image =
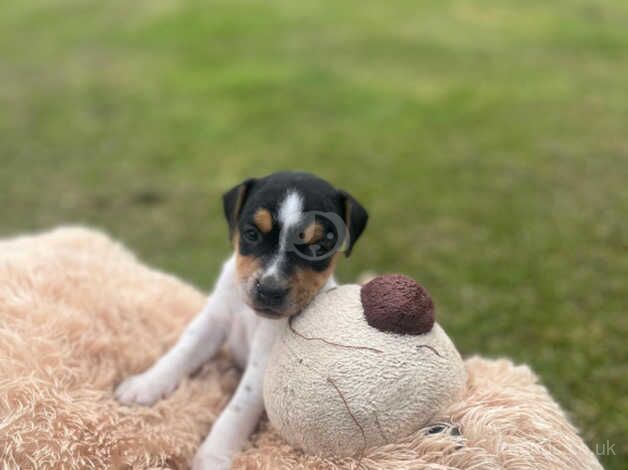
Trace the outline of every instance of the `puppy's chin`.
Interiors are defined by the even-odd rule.
[[[249,299],[247,303],[252,310],[258,315],[265,318],[272,319],[277,319],[289,317],[293,316],[299,313],[302,310],[296,306],[289,304],[285,307],[277,308],[271,308],[256,304]]]
[[[256,314],[264,318],[271,319],[279,319],[288,316],[282,312],[272,309],[261,307],[252,307],[252,308]]]

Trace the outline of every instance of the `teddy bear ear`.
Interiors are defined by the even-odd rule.
[[[383,331],[404,334],[419,335],[431,331],[434,323],[434,304],[428,292],[414,280],[406,276],[397,274],[377,277],[361,287],[361,300],[368,325]]]

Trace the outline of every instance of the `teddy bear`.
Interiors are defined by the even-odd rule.
[[[459,399],[465,388],[467,375],[464,363],[453,343],[435,319],[434,304],[427,290],[411,278],[401,275],[378,276],[364,285],[342,285],[320,294],[301,314],[290,319],[271,353],[264,380],[264,400],[270,422],[287,442],[309,453],[324,456],[357,456],[369,447],[395,442],[429,423],[430,419]]]

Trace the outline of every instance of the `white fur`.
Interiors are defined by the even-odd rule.
[[[116,397],[121,403],[149,405],[169,395],[183,378],[195,370],[204,362],[210,359],[225,341],[236,360],[245,370],[236,392],[213,426],[210,433],[196,454],[193,464],[194,470],[220,470],[230,468],[232,456],[243,447],[258,421],[264,409],[262,393],[264,372],[268,356],[278,334],[286,323],[286,319],[273,320],[260,317],[244,302],[241,288],[237,281],[234,255],[224,265],[216,284],[203,309],[186,329],[174,347],[145,372],[127,379],[116,389]],[[336,286],[333,277],[328,280],[324,290]],[[288,196],[287,200],[293,208],[300,205]]]
[[[278,215],[278,219],[282,226],[280,237],[278,252],[273,261],[264,274],[264,277],[269,277],[276,276],[280,269],[285,257],[287,238],[292,228],[300,223],[303,211],[303,199],[296,191],[289,191],[279,206]]]
[[[290,191],[280,205],[278,215],[279,220],[283,225],[285,227],[296,225],[300,220],[303,209],[303,199],[296,191]]]

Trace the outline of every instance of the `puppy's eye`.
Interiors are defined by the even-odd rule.
[[[259,231],[253,228],[247,228],[243,233],[243,237],[247,242],[252,243],[257,243],[261,238]]]

